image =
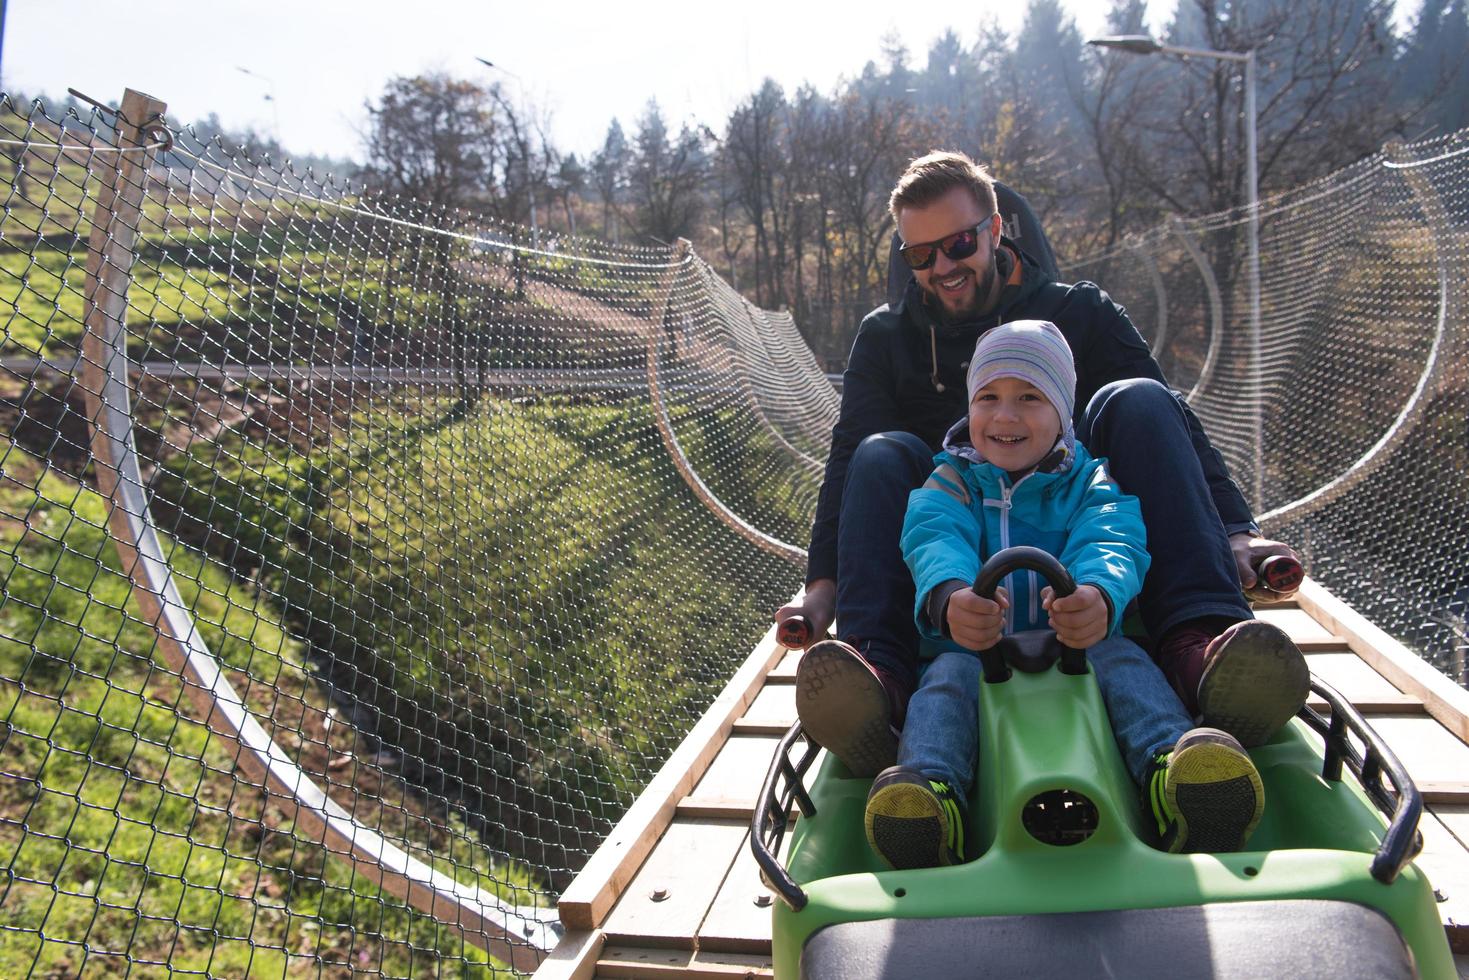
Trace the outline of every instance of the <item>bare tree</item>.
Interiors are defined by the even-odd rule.
[[[739,260],[750,238],[749,224],[743,219],[743,210],[740,205],[740,174],[734,158],[720,146],[714,157],[710,187],[718,220],[717,230],[720,250],[725,262],[726,274],[732,287],[738,290],[740,286]],[[717,145],[720,141],[710,132],[706,132],[706,139]]]
[[[494,199],[492,209],[497,217],[510,222],[535,224],[536,202],[549,191],[560,161],[547,136],[550,120],[547,114],[523,103],[519,110],[497,83],[488,90],[495,104],[502,134],[498,182],[502,191]]]
[[[1073,254],[1092,254],[1113,247],[1128,230],[1155,224],[1165,216],[1155,199],[1138,194],[1133,178],[1145,162],[1138,158],[1143,151],[1139,141],[1124,136],[1137,131],[1145,110],[1145,59],[1095,53],[1090,83],[1080,94],[1079,109],[1096,168],[1095,179],[1084,193],[1066,238]],[[1107,32],[1114,35],[1146,34],[1144,0],[1115,0],[1108,19]]]
[[[777,208],[777,187],[785,178],[788,165],[785,128],[786,99],[780,85],[767,78],[759,90],[734,110],[730,118],[722,148],[736,174],[737,198],[752,226],[754,237],[754,280],[755,302],[771,307],[787,302],[780,272],[786,266],[784,216]]]
[[[567,223],[568,230],[571,234],[576,235],[576,223],[573,205],[573,200],[578,199],[587,182],[587,172],[574,153],[562,159],[552,184],[552,192],[560,200]]]
[[[797,91],[787,110],[787,175],[783,185],[782,205],[788,212],[786,224],[789,254],[787,294],[790,298],[790,305],[802,320],[809,312],[807,278],[808,255],[814,252],[818,257],[826,251],[825,230],[825,203],[820,187],[820,165],[823,161],[821,128],[830,110],[829,105],[811,86],[807,85]]]
[[[1006,45],[1001,34],[986,39],[987,57],[980,70],[997,103],[982,156],[996,176],[1012,186],[1020,188],[1044,225],[1051,226],[1069,217],[1076,194],[1089,183],[1090,155],[1085,152],[1084,129],[1076,104],[1085,83],[1081,39],[1074,22],[1057,0],[1030,0],[1022,26],[1011,45]]]
[[[1469,124],[1469,100],[1463,96],[1469,83],[1469,70],[1465,57],[1469,52],[1469,4],[1464,0],[1424,0],[1403,49],[1400,60],[1403,70],[1399,95],[1411,106],[1421,106],[1419,118],[1439,133],[1450,133]]]
[[[886,244],[893,227],[887,205],[892,182],[910,157],[925,150],[924,130],[906,102],[889,99],[874,92],[850,91],[836,101],[826,129],[827,166],[821,175],[832,220],[831,240],[839,257],[834,267],[837,303],[853,308],[875,303],[886,267]]]
[[[1395,74],[1389,0],[1188,0],[1181,5],[1168,35],[1174,44],[1228,51],[1255,50],[1258,66],[1259,181],[1262,189],[1295,186],[1365,156],[1402,128],[1408,114],[1384,96]],[[1110,139],[1126,144],[1126,178],[1138,196],[1154,200],[1179,213],[1201,213],[1226,209],[1242,202],[1245,172],[1243,86],[1238,67],[1225,61],[1148,58],[1126,102],[1116,101],[1099,121]]]

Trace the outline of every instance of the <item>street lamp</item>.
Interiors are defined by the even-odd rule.
[[[272,79],[262,74],[241,66],[236,66],[237,71],[265,82],[270,90],[263,98],[271,103],[274,123],[274,136],[278,142],[281,138],[278,108],[278,101],[275,94],[275,86]]]
[[[1149,35],[1120,35],[1092,39],[1087,42],[1091,46],[1114,49],[1140,55],[1171,54],[1185,58],[1198,57],[1244,64],[1246,139],[1246,176],[1248,256],[1248,284],[1250,308],[1250,357],[1254,375],[1254,406],[1252,422],[1255,457],[1253,503],[1257,511],[1262,505],[1263,439],[1262,434],[1262,384],[1259,242],[1259,211],[1257,157],[1256,61],[1254,48],[1241,52],[1194,48],[1162,44]]]
[[[535,191],[531,177],[529,158],[529,143],[522,138],[521,145],[522,168],[528,194],[533,246],[539,249],[539,239],[535,195]],[[527,114],[524,86],[518,75],[484,58],[476,56],[475,60],[490,69],[504,74],[515,80],[520,96],[521,112]]]

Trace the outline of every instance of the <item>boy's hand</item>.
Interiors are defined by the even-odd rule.
[[[1092,585],[1080,585],[1072,595],[1057,598],[1051,586],[1044,587],[1042,594],[1042,607],[1048,611],[1052,629],[1063,644],[1074,649],[1085,649],[1105,639],[1109,632],[1110,616],[1107,604],[1100,589]]]
[[[1009,607],[1008,595],[1004,587],[998,587],[993,600],[984,598],[968,588],[958,590],[950,596],[945,613],[950,634],[954,640],[966,649],[977,651],[987,650],[998,642],[1003,634],[1004,611]]]

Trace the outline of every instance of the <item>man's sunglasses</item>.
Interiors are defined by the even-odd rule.
[[[905,245],[899,250],[904,261],[909,268],[916,271],[928,268],[933,265],[940,249],[952,261],[960,261],[973,255],[977,252],[981,238],[981,229],[988,229],[990,222],[987,221],[970,229],[960,231],[933,242]]]

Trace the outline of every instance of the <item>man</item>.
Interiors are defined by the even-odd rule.
[[[1075,431],[1094,456],[1105,457],[1115,481],[1140,500],[1152,564],[1137,605],[1159,664],[1185,703],[1207,726],[1225,729],[1248,747],[1263,743],[1299,710],[1308,690],[1308,672],[1300,652],[1281,630],[1253,619],[1240,587],[1255,589],[1254,563],[1271,554],[1294,554],[1287,546],[1261,538],[1243,497],[1187,404],[1165,386],[1161,371],[1123,310],[1093,283],[1057,284],[1002,234],[992,182],[985,170],[960,153],[933,153],[911,162],[891,194],[890,205],[914,279],[898,304],[880,307],[864,319],[852,349],[810,543],[805,597],[777,611],[778,622],[800,613],[821,637],[836,619],[842,639],[822,641],[805,653],[797,678],[797,713],[812,738],[839,757],[855,775],[870,776],[893,764],[906,701],[915,684],[917,657],[913,586],[897,544],[909,493],[927,478],[944,433],[965,411],[965,373],[978,336],[995,325],[1021,319],[1050,320],[1060,328],[1074,352],[1077,378]]]

